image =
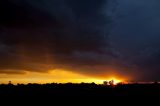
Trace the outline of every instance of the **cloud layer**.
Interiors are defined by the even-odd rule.
[[[1,15],[0,22],[0,73],[4,73],[8,74],[15,73],[23,73],[26,71],[46,72],[53,69],[63,69],[89,75],[104,77],[110,74],[114,74],[122,76],[127,76],[134,80],[160,80],[159,73],[159,52],[160,54],[159,43],[159,20],[160,16],[158,12],[159,8],[159,4],[158,0],[141,0],[137,1],[131,0],[122,0],[118,1],[118,5],[115,12],[114,10],[116,2],[113,0],[48,0],[50,1],[42,0],[38,1],[34,0],[3,0],[0,4],[0,11]]]
[[[159,8],[160,2],[157,0],[139,0],[137,1],[133,0],[127,1],[129,0],[120,0],[119,7],[117,11],[116,22],[115,26],[112,32],[113,32],[111,38],[115,48],[119,50],[119,51],[127,61],[128,64],[132,64],[134,67],[133,69],[135,74],[138,74],[134,77],[138,77],[134,79],[145,80],[160,80],[159,71],[160,67],[159,66],[159,60],[160,48],[159,50],[160,45],[159,41],[160,39],[160,35],[159,37],[160,32],[158,28],[160,27],[160,16],[159,12],[160,6]]]
[[[96,1],[98,0],[80,0],[76,1],[70,0],[52,0],[48,1],[42,0],[41,1],[29,0],[21,1],[19,0],[15,1],[7,0],[1,2],[1,8],[0,10],[2,14],[0,27],[1,27],[0,53],[1,55],[1,72],[8,73],[8,71],[3,71],[4,70],[11,70],[42,71],[54,68],[61,67],[73,67],[75,64],[78,68],[84,65],[91,65],[104,64],[115,54],[111,52],[109,43],[108,38],[109,29],[111,21],[108,14],[105,13],[104,9],[107,9],[107,1],[105,0]]]

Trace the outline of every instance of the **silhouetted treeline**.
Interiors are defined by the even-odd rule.
[[[62,105],[63,106],[67,106],[71,104],[75,106],[84,106],[88,104],[90,106],[95,105],[95,103],[99,104],[97,106],[105,105],[106,103],[106,106],[112,106],[118,104],[118,106],[124,106],[125,103],[129,106],[132,104],[136,105],[143,101],[146,105],[148,101],[149,102],[153,104],[157,104],[159,102],[160,94],[160,84],[156,83],[150,84],[124,84],[120,83],[117,85],[109,85],[101,84],[103,85],[98,85],[94,83],[88,83],[74,84],[70,83],[62,84],[53,83],[47,84],[30,84],[20,84],[14,85],[11,83],[7,84],[0,84],[0,104],[4,103],[5,105],[9,104],[10,106],[20,104],[21,106],[26,105],[28,106],[33,105],[37,105],[35,106],[41,105],[48,106],[53,105],[58,106]]]
[[[0,87],[0,96],[3,97],[80,97],[78,96],[87,97],[102,97],[106,98],[113,97],[138,97],[142,96],[153,97],[160,97],[160,84],[157,83],[153,84],[120,84],[112,86],[110,85],[98,85],[94,83],[88,83],[74,84],[70,83],[62,84],[53,83],[49,84],[29,84],[23,85],[25,84],[20,84],[14,85],[10,83],[11,84],[1,84]]]

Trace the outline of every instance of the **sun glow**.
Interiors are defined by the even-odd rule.
[[[110,78],[106,81],[110,81],[113,80],[114,81],[113,84],[115,85],[121,82],[123,82],[123,80],[122,79],[118,79],[113,77],[114,78]]]
[[[52,82],[59,83],[69,83],[67,82],[76,83],[80,83],[82,82],[87,83],[91,83],[93,82],[97,84],[103,84],[104,81],[110,82],[108,81],[114,80],[114,84],[116,84],[123,81],[124,80],[119,79],[115,77],[111,77],[102,79],[100,78],[88,76],[72,72],[73,71],[57,70],[52,70],[50,71],[48,72],[50,73],[44,73],[32,72],[28,72],[25,74],[19,74],[9,75],[1,74],[0,83],[8,83],[8,81],[13,81],[11,82],[15,84],[20,83],[41,83],[39,84],[46,83],[54,83]]]

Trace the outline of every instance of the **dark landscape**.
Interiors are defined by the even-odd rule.
[[[105,84],[98,85],[94,83],[87,83],[75,84],[71,83],[61,84],[54,83],[48,84],[32,84],[30,83],[25,85],[23,84],[19,84],[15,85],[9,84],[1,84],[0,87],[0,97],[6,98],[10,97],[14,98],[22,98],[20,97],[27,98],[35,98],[39,97],[46,98],[66,98],[68,97],[75,98],[73,97],[77,98],[81,97],[86,98],[114,98],[126,98],[131,97],[129,98],[136,97],[146,97],[151,98],[156,97],[160,97],[160,84],[156,83],[150,84],[140,84],[136,83],[132,84],[122,84],[120,83],[116,85],[103,85]]]
[[[90,102],[89,106],[93,103],[98,101],[98,106],[107,105],[111,106],[115,103],[121,106],[119,103],[128,103],[129,106],[138,101],[144,100],[146,104],[153,99],[151,106],[157,106],[152,104],[158,102],[159,102],[160,94],[160,0],[0,0],[0,105],[4,106],[8,103],[14,104],[11,101],[18,103],[22,106],[26,105],[30,100],[38,103],[45,102],[44,106],[50,102],[53,106],[57,101],[59,106],[62,102],[63,106],[67,106],[67,102],[70,102],[77,106],[81,103],[84,103],[79,106],[85,106],[84,101]],[[3,104],[3,100],[6,102]],[[37,103],[35,106],[39,106]],[[140,104],[135,104],[136,106]]]

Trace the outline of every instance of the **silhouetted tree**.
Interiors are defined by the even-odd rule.
[[[113,86],[114,84],[114,80],[110,80],[112,81],[109,81],[109,85]]]
[[[107,81],[103,81],[104,86],[105,85],[108,85],[108,82]]]
[[[10,81],[9,80],[8,85],[12,85],[12,82]]]

